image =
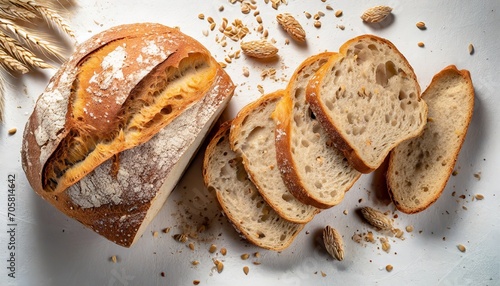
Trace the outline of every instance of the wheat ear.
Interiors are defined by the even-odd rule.
[[[27,65],[31,66],[35,68],[43,68],[41,69],[50,68],[54,67],[50,65],[43,60],[39,58],[32,52],[24,47],[15,39],[11,37],[0,31],[0,46],[17,60]]]
[[[29,70],[23,63],[17,60],[11,56],[6,52],[4,50],[0,50],[0,60],[1,64],[11,70],[19,72],[23,74],[24,74],[30,71]]]
[[[30,44],[40,48],[41,51],[47,53],[56,57],[59,59],[63,59],[64,57],[61,53],[57,47],[50,43],[41,39],[35,35],[28,32],[22,28],[10,21],[5,19],[0,19],[0,27],[14,34],[25,41],[28,44]]]
[[[29,21],[34,19],[38,16],[33,12],[24,8],[18,7],[16,6],[3,3],[0,3],[0,16],[1,18],[5,18],[11,20],[18,20]]]
[[[58,27],[65,33],[71,37],[75,38],[74,32],[72,30],[66,22],[63,17],[59,15],[56,11],[38,3],[36,1],[14,0],[10,0],[11,4],[36,12],[40,15],[49,23],[53,23]]]
[[[0,74],[0,123],[2,123],[4,118],[5,100],[5,80],[2,74]]]

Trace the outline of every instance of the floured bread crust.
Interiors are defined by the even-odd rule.
[[[226,106],[233,93],[234,85],[229,77],[201,44],[176,29],[157,24],[143,23],[115,27],[93,37],[78,47],[73,55],[54,76],[38,101],[25,129],[22,151],[22,163],[30,183],[36,192],[59,209],[109,239],[121,245],[130,246],[144,225],[154,216],[178,180],[208,129]]]

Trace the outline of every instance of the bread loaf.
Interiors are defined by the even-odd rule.
[[[397,146],[391,153],[388,166],[387,181],[390,196],[398,209],[405,213],[415,213],[425,210],[440,197],[452,172],[461,147],[464,141],[474,108],[474,90],[469,72],[465,70],[459,70],[454,66],[448,66],[433,77],[432,81],[422,95],[422,99],[426,101],[429,109],[427,124],[422,134],[418,137],[406,141]]]
[[[262,196],[271,207],[282,217],[292,222],[299,223],[305,223],[311,220],[319,211],[319,209],[303,203],[296,199],[289,191],[284,183],[277,165],[275,141],[275,130],[276,126],[271,116],[278,102],[284,94],[283,89],[278,91],[265,95],[241,109],[231,124],[230,139],[231,149],[235,151],[238,155],[242,157],[244,166],[252,181],[256,186]]]
[[[210,127],[225,107],[232,95],[234,88],[232,81],[206,49],[198,42],[178,30],[157,24],[144,23],[118,26],[98,34],[79,46],[71,57],[52,78],[44,93],[40,96],[25,128],[22,152],[22,163],[28,179],[35,192],[64,212],[109,239],[123,246],[129,246],[138,238],[145,227],[159,209],[176,183]]]
[[[245,238],[252,243],[263,248],[279,251],[287,248],[305,225],[290,222],[281,218],[265,201],[249,178],[242,163],[242,158],[230,149],[229,138],[230,122],[224,122],[208,145],[204,158],[203,175],[207,188],[215,192],[224,214],[230,221],[236,230]]]
[[[332,146],[330,138],[313,114],[307,101],[305,91],[308,81],[321,66],[326,63],[333,53],[324,52],[307,58],[296,70],[289,81],[285,94],[278,104],[273,114],[276,125],[275,137],[277,162],[284,182],[290,192],[301,202],[320,208],[329,208],[341,202],[345,192],[349,190],[361,174],[351,167],[341,151]]]
[[[404,57],[390,41],[371,35],[363,35],[350,40],[341,46],[338,53],[331,57],[328,63],[321,68],[310,82],[307,88],[307,98],[315,115],[332,138],[335,146],[341,150],[354,168],[363,173],[368,173],[379,167],[393,148],[405,140],[415,137],[420,134],[425,125],[427,116],[427,108],[425,103],[420,97],[420,89],[413,69]]]

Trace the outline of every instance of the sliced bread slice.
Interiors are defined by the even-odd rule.
[[[350,166],[343,153],[332,145],[330,138],[313,114],[306,99],[305,89],[309,80],[320,67],[327,62],[333,53],[325,52],[307,58],[296,70],[290,80],[285,93],[272,114],[276,124],[275,140],[278,166],[285,184],[290,192],[301,202],[320,208],[328,208],[340,203],[345,194],[359,177],[360,173]]]
[[[229,138],[230,122],[225,122],[221,126],[207,147],[204,159],[203,172],[204,181],[208,189],[214,189],[223,211],[234,227],[242,236],[252,243],[263,248],[278,251],[287,248],[305,225],[290,222],[281,218],[264,200],[250,180],[242,164],[242,159],[230,149]]]
[[[465,70],[459,70],[454,66],[449,66],[436,74],[422,96],[429,108],[428,121],[424,130],[420,136],[404,142],[399,145],[391,152],[387,174],[387,181],[390,195],[397,208],[404,213],[416,213],[424,210],[437,200],[443,191],[452,172],[467,131],[472,116],[474,104],[474,91],[469,72]]]
[[[425,103],[420,97],[420,89],[413,69],[404,57],[390,41],[371,35],[363,35],[350,40],[341,46],[338,54],[333,55],[327,63],[316,74],[308,85],[306,92],[311,108],[323,126],[331,136],[336,147],[340,149],[355,169],[363,173],[369,173],[381,165],[390,151],[402,141],[419,135],[425,126],[427,115],[427,107]]]
[[[319,209],[302,203],[291,194],[284,183],[277,165],[275,142],[275,124],[271,116],[275,108],[278,101],[282,98],[284,91],[280,90],[273,93],[268,94],[242,108],[232,122],[229,141],[230,139],[231,149],[242,157],[244,166],[251,179],[263,197],[267,202],[281,217],[292,222],[299,223],[306,223],[312,219]]]

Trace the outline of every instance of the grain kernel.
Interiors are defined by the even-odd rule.
[[[243,269],[243,273],[244,271],[245,275],[248,275],[249,271],[249,267],[248,266],[244,266]]]
[[[423,47],[426,45],[422,42],[418,42],[417,44],[419,47]]]
[[[8,135],[12,135],[16,134],[17,130],[17,128],[12,128],[8,130]]]
[[[319,28],[321,27],[321,22],[319,21],[315,21],[314,23],[314,27]]]
[[[416,27],[421,30],[425,30],[426,28],[426,26],[424,22],[421,21],[416,23]]]
[[[217,249],[216,245],[212,244],[209,249],[210,254],[211,253],[214,253]]]
[[[391,272],[393,270],[393,266],[389,264],[387,266],[386,264],[386,268],[385,266],[387,272]]]
[[[466,247],[462,244],[458,244],[457,247],[461,252],[466,252]]]
[[[335,12],[335,16],[337,17],[341,17],[343,15],[343,11],[342,10],[338,10]]]

